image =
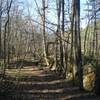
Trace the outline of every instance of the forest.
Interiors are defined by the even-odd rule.
[[[0,0],[0,100],[100,100],[100,41],[100,0]]]

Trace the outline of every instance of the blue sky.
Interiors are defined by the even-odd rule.
[[[87,1],[88,0],[80,0],[81,2],[80,1],[81,13],[81,18],[84,18],[86,14],[86,11],[83,11],[86,9],[86,5],[85,5]],[[87,21],[85,19],[81,21],[81,27],[85,28],[86,27]]]
[[[27,13],[28,10],[27,9],[29,5],[29,9],[31,13],[31,17],[32,15],[36,20],[39,16],[37,12],[37,6],[36,8],[35,0],[21,0],[24,2],[26,10]],[[86,13],[84,10],[86,9],[86,6],[85,5],[87,0],[80,0],[80,3],[81,7],[80,5],[81,9],[81,18],[85,18],[84,17]],[[55,22],[55,24],[57,20],[56,17],[56,13],[55,15],[54,11],[50,10],[52,11],[48,11],[47,13],[47,16],[49,16],[48,19],[49,20],[52,22]],[[84,21],[81,21],[81,26],[84,27],[86,26],[86,20],[82,20]],[[41,0],[36,0],[39,6],[39,8],[41,8]],[[53,3],[51,2],[55,0],[49,0],[49,2]],[[55,5],[52,4],[54,8]],[[40,9],[40,10],[41,10],[42,9]],[[49,12],[49,13],[48,14],[48,12]]]

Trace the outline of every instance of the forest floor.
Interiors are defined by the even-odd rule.
[[[6,71],[6,82],[5,80],[1,80],[0,87],[0,100],[100,100],[100,98],[95,96],[92,92],[80,91],[78,87],[71,85],[73,84],[65,79],[62,79],[62,77],[58,77],[58,75],[53,72],[49,71],[49,69],[45,67],[45,68],[38,67],[34,66],[25,66],[24,68],[20,69],[10,69]]]

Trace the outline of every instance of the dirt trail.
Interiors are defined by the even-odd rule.
[[[54,73],[55,72],[50,72],[47,67],[45,70],[44,70],[37,67],[32,67],[30,68],[26,67],[20,70],[23,72],[24,72],[25,76],[23,77],[21,81],[18,82],[17,86],[14,86],[14,90],[13,91],[9,89],[9,93],[8,91],[6,95],[6,93],[1,95],[0,93],[0,100],[100,100],[100,98],[94,96],[94,94],[92,93],[80,91],[78,87],[75,87],[71,85],[71,83],[64,79],[61,78],[63,77],[57,77],[59,76]]]

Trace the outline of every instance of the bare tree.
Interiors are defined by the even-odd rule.
[[[49,65],[47,57],[46,48],[47,48],[46,43],[46,38],[45,25],[46,27],[45,20],[45,11],[46,7],[45,4],[45,0],[42,0],[43,12],[43,50],[44,48],[43,53],[44,59],[47,66]]]
[[[82,61],[81,47],[81,42],[80,29],[80,0],[75,1],[77,0],[73,0],[73,4],[74,10],[73,8],[74,12],[73,11],[74,15],[74,20],[75,18],[74,23],[75,26],[74,27],[75,29],[74,35],[73,39],[74,37],[74,42],[75,56],[75,60],[77,68],[77,74],[79,81],[79,85],[80,89],[83,89],[83,74]]]
[[[5,28],[4,37],[4,67],[3,76],[5,76],[5,72],[7,65],[7,60],[6,62],[7,54],[7,40],[6,42],[7,38],[7,24],[8,26],[8,32],[9,32],[9,15],[11,7],[13,0],[11,0],[8,6],[8,0],[7,3],[7,13],[8,17],[7,15],[7,20],[5,24]],[[9,48],[8,47],[8,49],[9,49]],[[9,53],[9,52],[8,51],[8,53]],[[9,61],[9,58],[8,59]],[[9,33],[8,33],[8,34],[9,34]]]

